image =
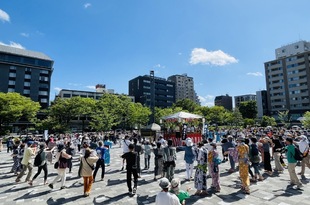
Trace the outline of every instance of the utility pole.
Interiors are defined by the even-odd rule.
[[[151,123],[155,123],[155,85],[154,72],[152,69],[150,72],[151,90],[151,113],[152,111],[151,118]]]

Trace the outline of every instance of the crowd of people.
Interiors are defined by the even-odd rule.
[[[230,168],[226,173],[233,173],[239,171],[239,178],[242,184],[241,189],[245,194],[250,194],[250,188],[251,182],[257,182],[265,180],[264,176],[283,173],[284,169],[288,170],[291,185],[301,190],[303,185],[298,175],[304,180],[306,167],[310,168],[309,142],[307,137],[303,131],[297,131],[281,129],[266,129],[262,131],[258,129],[247,129],[243,130],[226,130],[220,138],[208,136],[199,143],[194,144],[191,138],[185,139],[182,146],[174,146],[172,139],[164,139],[162,135],[155,141],[149,141],[136,134],[129,134],[119,141],[123,149],[121,171],[126,170],[126,178],[129,195],[133,195],[137,193],[138,180],[142,175],[142,160],[145,170],[150,169],[150,158],[154,155],[154,181],[159,180],[159,185],[162,190],[156,197],[156,204],[163,204],[162,201],[170,202],[164,204],[185,204],[185,200],[190,197],[189,190],[183,191],[181,187],[180,179],[174,177],[175,169],[177,162],[177,152],[184,152],[185,170],[185,180],[194,182],[195,195],[202,197],[208,195],[209,191],[216,192],[221,192],[220,171],[222,163],[229,162]],[[54,189],[56,183],[61,179],[60,189],[66,189],[66,173],[72,171],[72,158],[78,156],[80,166],[78,172],[84,182],[84,197],[90,196],[92,184],[96,181],[96,175],[101,167],[100,181],[103,181],[105,176],[105,167],[110,165],[110,150],[114,143],[110,137],[94,133],[86,133],[82,134],[71,134],[55,136],[51,136],[46,140],[29,138],[22,140],[10,140],[11,149],[6,150],[11,153],[13,160],[11,172],[17,176],[16,183],[20,182],[26,171],[28,171],[25,181],[32,187],[43,169],[44,175],[44,184],[48,184],[49,188]],[[48,170],[48,163],[53,164],[57,172],[57,176],[49,183],[47,182]],[[36,174],[32,178],[33,166],[38,167]],[[298,161],[302,168],[296,172],[296,165]],[[211,185],[207,185],[207,178],[211,178]],[[221,145],[221,150],[217,149]],[[262,167],[265,174],[262,173]]]

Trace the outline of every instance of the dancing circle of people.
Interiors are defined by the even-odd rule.
[[[101,167],[100,181],[104,181],[105,173],[105,167],[111,164],[111,147],[118,142],[124,153],[120,156],[123,160],[121,171],[126,170],[126,178],[129,196],[137,194],[138,182],[142,175],[141,158],[144,158],[144,170],[150,170],[150,156],[154,155],[154,181],[159,180],[159,186],[162,190],[156,195],[155,204],[184,204],[189,197],[191,188],[187,187],[186,191],[181,189],[181,179],[174,177],[177,160],[177,152],[184,152],[185,170],[185,181],[193,181],[195,190],[194,195],[200,197],[208,196],[212,192],[217,193],[221,192],[220,175],[221,164],[229,161],[230,168],[226,173],[233,173],[239,171],[239,178],[241,183],[240,190],[245,194],[251,194],[250,184],[265,180],[260,169],[262,164],[266,175],[281,174],[286,168],[289,174],[290,185],[302,191],[303,185],[298,175],[305,180],[305,167],[310,168],[309,143],[307,136],[300,132],[285,130],[253,132],[239,130],[233,132],[229,131],[214,142],[213,138],[207,137],[194,145],[192,138],[183,139],[183,146],[174,146],[172,139],[165,140],[162,135],[155,141],[150,141],[136,134],[125,134],[124,138],[104,136],[100,134],[89,133],[83,134],[64,134],[57,137],[51,135],[46,141],[42,139],[37,140],[30,137],[22,140],[14,140],[10,138],[7,143],[7,152],[12,153],[13,163],[11,171],[17,176],[15,182],[19,183],[28,170],[25,181],[32,187],[43,169],[44,175],[44,184],[53,190],[60,179],[60,189],[67,189],[66,182],[67,169],[72,174],[72,158],[78,156],[79,164],[78,175],[83,178],[84,190],[84,197],[90,196],[92,184],[96,181],[96,176]],[[47,182],[48,170],[48,163],[53,165],[58,174],[51,182]],[[296,174],[296,165],[298,161],[301,166],[300,172]],[[36,174],[32,177],[33,167],[38,167]],[[207,187],[207,178],[211,178],[211,187]],[[275,168],[272,168],[271,159],[273,159]],[[217,149],[220,144],[222,150]]]

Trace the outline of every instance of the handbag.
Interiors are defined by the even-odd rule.
[[[54,163],[54,169],[58,169],[59,165],[59,162],[58,161]]]
[[[61,152],[59,159],[59,168],[65,169],[66,167],[67,169],[67,159],[63,157],[62,158],[62,154]]]

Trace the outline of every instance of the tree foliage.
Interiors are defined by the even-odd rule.
[[[263,116],[261,122],[261,126],[265,127],[268,126],[276,126],[277,124],[275,118],[267,116]]]
[[[178,107],[182,108],[183,111],[187,111],[191,113],[194,113],[195,111],[199,106],[198,104],[187,98],[181,100],[179,100],[175,103],[173,104],[172,108],[175,109]]]
[[[304,127],[308,129],[310,129],[310,111],[307,111],[303,116],[304,118],[301,122]]]
[[[11,123],[15,122],[21,119],[22,118],[31,122],[34,122],[36,119],[36,115],[40,108],[40,107],[39,103],[33,101],[29,98],[23,96],[17,93],[0,93],[0,133],[3,132],[2,127],[3,125],[7,125]]]
[[[238,108],[240,112],[241,113],[243,118],[254,119],[257,117],[257,108],[256,101],[244,101],[246,102],[241,102]]]

